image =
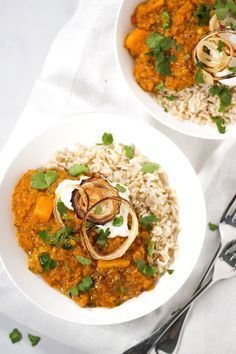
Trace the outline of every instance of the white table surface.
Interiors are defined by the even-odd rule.
[[[79,0],[0,0],[0,78],[0,96],[1,100],[0,111],[1,128],[0,131],[0,150],[2,149],[27,101],[35,80],[39,75],[49,48],[57,32],[70,17],[73,13]],[[16,327],[27,337],[27,333],[32,331],[26,327],[5,317],[0,315],[0,352],[5,354],[18,353],[28,354],[33,353],[58,353],[79,354],[78,350],[60,344],[44,336],[40,344],[36,347],[32,348],[27,339],[23,340],[19,344],[12,345],[9,340],[8,335],[11,330]],[[214,150],[220,143],[216,141],[209,141],[188,137],[162,126],[150,117],[150,123],[170,137],[185,153],[193,165],[197,173]]]

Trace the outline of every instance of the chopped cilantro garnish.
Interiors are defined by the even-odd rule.
[[[92,260],[83,256],[79,255],[80,256],[76,256],[76,257],[80,264],[85,265],[90,265],[92,262]]]
[[[183,57],[185,61],[189,59],[190,59],[190,54],[188,53],[183,56],[185,57]]]
[[[167,269],[168,274],[171,274],[169,275],[173,274],[174,270],[175,269]]]
[[[224,45],[225,45],[224,42],[223,43],[220,39],[218,42],[217,49],[219,52],[222,52]]]
[[[67,209],[65,205],[62,201],[61,199],[60,199],[57,204],[57,209],[61,216],[65,218],[67,217]]]
[[[132,144],[131,146],[125,145],[124,147],[124,151],[126,156],[128,159],[132,159],[134,157],[135,149],[135,148]]]
[[[161,76],[167,76],[171,74],[170,66],[169,63],[176,60],[176,58],[173,54],[165,53],[170,50],[174,45],[175,44],[175,40],[171,38],[162,36],[161,34],[153,32],[148,37],[146,42],[150,50],[150,53],[154,56],[155,60],[155,70],[159,72]]]
[[[39,232],[38,235],[40,238],[44,243],[49,243],[52,239],[53,236],[48,232],[50,231],[44,230],[43,230]]]
[[[236,74],[236,66],[232,67],[228,67],[228,69],[232,72]]]
[[[97,215],[101,215],[102,213],[102,207],[99,205],[98,204],[95,208],[95,214]]]
[[[165,107],[163,107],[165,113],[166,112],[167,114],[168,110],[166,107]]]
[[[156,242],[152,240],[148,240],[150,241],[148,242],[146,252],[147,252],[147,256],[152,256],[155,246],[155,244]]]
[[[116,216],[113,221],[112,224],[112,225],[116,227],[121,227],[119,226],[123,225],[124,219],[122,215],[118,216]]]
[[[200,69],[204,68],[204,64],[200,61],[196,63],[196,67],[198,68],[202,68]]]
[[[198,21],[198,25],[201,26],[208,25],[209,23],[210,17],[211,19],[210,13],[211,9],[211,5],[203,3],[202,3],[200,4],[199,4],[195,12],[194,11],[194,16],[196,17]]]
[[[144,164],[141,170],[144,173],[153,173],[158,170],[160,166],[156,163],[152,163],[150,162],[145,164]]]
[[[44,272],[48,272],[55,268],[56,266],[56,262],[50,257],[49,253],[43,253],[39,255],[39,260]]]
[[[170,101],[174,101],[177,97],[178,96],[171,95],[166,97],[168,98],[167,99]]]
[[[124,193],[127,191],[125,187],[119,184],[116,184],[116,189],[119,191],[117,192]]]
[[[162,82],[161,80],[155,87],[156,90],[163,91],[165,87],[164,84],[163,80]]]
[[[98,144],[101,145],[111,145],[113,142],[113,135],[110,133],[105,132],[102,136],[102,144]]]
[[[22,335],[20,331],[16,328],[15,327],[9,335],[9,337],[11,341],[13,344],[18,342],[22,339]]]
[[[54,183],[58,177],[58,175],[56,171],[50,170],[51,171],[43,172],[39,172],[32,175],[30,182],[30,187],[34,189],[47,189],[50,185]]]
[[[218,229],[218,225],[216,224],[214,224],[210,222],[208,223],[208,227],[210,231],[214,231]]]
[[[80,283],[78,285],[78,290],[82,292],[86,292],[89,291],[93,284],[93,280],[90,276],[86,276],[86,277],[82,279]]]
[[[222,85],[219,86],[215,85],[211,87],[209,91],[211,95],[215,96],[216,94],[220,99],[220,105],[219,112],[225,112],[226,108],[230,105],[232,100],[232,96],[230,91],[229,88],[226,87]]]
[[[211,118],[215,123],[220,134],[224,134],[226,130],[225,121],[223,117],[217,116],[213,116],[215,117],[211,117]]]
[[[96,241],[96,244],[103,246],[106,244],[107,239],[110,234],[110,230],[108,227],[105,231],[102,229],[99,230],[99,235]]]
[[[28,338],[30,341],[33,347],[37,345],[41,339],[41,337],[30,334],[28,334]]]
[[[177,44],[176,43],[176,48],[177,52],[181,52],[183,49],[183,47],[181,45]]]
[[[69,168],[68,173],[72,176],[77,176],[81,174],[87,173],[89,170],[89,168],[87,166],[78,164],[75,164],[73,165]]]
[[[202,83],[206,82],[204,80],[203,73],[201,68],[198,68],[195,75],[195,81],[198,83]]]
[[[225,19],[228,15],[233,17],[236,18],[236,5],[233,0],[216,0],[214,6],[217,19],[221,21]]]
[[[144,275],[148,277],[153,276],[156,274],[156,268],[150,265],[145,263],[143,260],[139,259],[138,258],[135,262],[138,270]]]
[[[165,12],[162,12],[161,16],[163,24],[162,27],[164,29],[168,29],[170,27],[170,23],[171,21],[169,13],[167,11],[163,11]]]
[[[119,290],[119,292],[125,295],[127,295],[129,290],[128,287],[121,286],[118,290]]]
[[[142,217],[139,220],[139,222],[142,229],[146,229],[150,231],[153,229],[153,224],[158,222],[161,220],[158,217],[153,214],[150,214],[150,215]]]
[[[68,295],[71,297],[75,296],[79,296],[78,295],[79,292],[77,287],[71,287],[68,291]]]

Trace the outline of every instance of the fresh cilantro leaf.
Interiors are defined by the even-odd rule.
[[[168,274],[171,274],[169,275],[173,274],[174,270],[175,269],[167,269]]]
[[[236,66],[232,67],[228,67],[228,69],[232,72],[236,74]]]
[[[68,290],[68,294],[70,297],[77,296],[78,296],[79,292],[78,288],[76,287],[72,287]]]
[[[167,99],[170,101],[174,101],[177,97],[178,96],[171,95],[166,97],[168,98]]]
[[[218,86],[215,85],[211,87],[209,91],[211,95],[215,96],[217,94],[220,99],[220,105],[219,112],[225,112],[226,108],[231,104],[232,99],[232,95],[229,89],[229,88],[226,87],[222,85]]]
[[[167,37],[163,37],[161,41],[160,42],[160,48],[162,51],[166,51],[170,49],[174,46],[175,42],[175,40],[171,38]]]
[[[127,295],[129,290],[128,287],[121,286],[119,289],[119,292],[125,295]]]
[[[150,241],[148,242],[146,252],[147,252],[147,256],[152,256],[153,252],[154,251],[156,242],[152,240],[148,240]]]
[[[171,74],[171,70],[169,65],[169,61],[166,59],[160,62],[158,62],[156,61],[155,67],[156,71],[158,71],[159,72],[161,76],[169,76]]]
[[[218,225],[216,224],[214,224],[210,222],[209,221],[208,226],[210,231],[216,231],[218,229]]]
[[[183,56],[185,57],[183,57],[185,61],[189,59],[190,59],[190,54],[188,53]]]
[[[214,6],[216,16],[218,20],[224,20],[228,14],[229,9],[228,8],[227,2],[225,1],[220,0],[216,0]]]
[[[85,265],[90,265],[92,262],[92,260],[83,256],[79,255],[80,256],[76,256],[76,257],[80,264]]]
[[[200,4],[199,4],[195,12],[194,11],[194,16],[196,17],[198,21],[198,25],[201,26],[208,25],[211,17],[210,14],[211,9],[211,5],[203,3],[202,3]]]
[[[107,133],[105,132],[102,137],[103,146],[104,145],[111,145],[113,142],[113,135],[111,133]]]
[[[131,146],[125,145],[124,147],[124,151],[126,156],[128,159],[132,159],[134,157],[135,149],[135,148],[132,144]]]
[[[89,170],[89,168],[87,166],[78,164],[75,164],[73,165],[69,168],[68,173],[72,176],[77,176],[81,174],[87,173]]]
[[[103,211],[102,212],[102,207],[99,205],[98,204],[95,208],[95,214],[97,215],[101,215]]]
[[[183,49],[183,47],[181,45],[177,44],[176,43],[176,48],[177,52],[181,52]]]
[[[165,106],[164,108],[163,106],[164,112],[168,112],[168,110]]]
[[[54,246],[60,246],[63,248],[68,250],[73,248],[73,247],[70,242],[70,239],[72,239],[73,229],[73,228],[69,226],[65,226],[65,227],[59,230],[54,234],[52,243],[50,243]]]
[[[141,170],[144,173],[153,173],[158,170],[160,166],[156,163],[153,163],[149,162],[145,164],[144,164]]]
[[[119,191],[117,192],[124,193],[128,190],[125,188],[125,187],[119,184],[116,184],[116,189]]]
[[[195,81],[198,83],[203,83],[205,82],[204,79],[202,70],[199,68],[198,68],[195,75]]]
[[[41,339],[41,337],[30,334],[28,334],[28,338],[30,341],[33,347],[37,345]]]
[[[57,209],[61,216],[65,218],[67,217],[67,209],[65,205],[62,201],[61,199],[60,199],[57,204]]]
[[[204,64],[200,61],[196,63],[196,67],[198,68],[202,68],[200,69],[204,68]]]
[[[143,260],[139,259],[138,258],[135,262],[138,270],[144,275],[148,277],[153,276],[156,274],[156,268],[150,265],[145,263]]]
[[[225,121],[223,117],[215,116],[216,117],[211,117],[211,118],[215,123],[220,134],[224,134],[226,130]]]
[[[163,91],[165,87],[164,84],[163,80],[162,82],[161,80],[155,87],[156,90]]]
[[[87,307],[94,308],[96,307],[96,304],[92,303],[91,303],[87,305]]]
[[[78,285],[78,290],[82,292],[86,292],[89,291],[93,284],[93,280],[90,276],[86,276],[86,277],[82,279],[80,283]]]
[[[96,241],[96,244],[103,246],[106,244],[107,239],[110,234],[110,230],[108,227],[105,231],[102,229],[99,230],[99,235]]]
[[[15,327],[9,335],[9,337],[10,339],[13,344],[18,342],[21,341],[22,337],[22,335],[20,331],[16,328]]]
[[[222,52],[224,45],[225,45],[224,42],[223,43],[220,39],[218,42],[217,49],[219,52]]]
[[[119,226],[123,225],[124,219],[122,215],[118,216],[116,216],[113,221],[112,224],[112,225],[116,227],[121,227]]]
[[[162,28],[164,29],[168,29],[170,27],[170,23],[171,21],[169,13],[167,11],[163,11],[165,12],[162,12],[161,16],[163,23]]]
[[[159,46],[160,41],[164,38],[163,37],[161,34],[153,32],[153,33],[150,34],[146,41],[147,46],[151,49],[153,49]]]
[[[43,230],[39,232],[38,235],[43,242],[46,243],[50,243],[51,240],[53,236],[46,230]]]
[[[140,225],[142,229],[146,229],[150,231],[153,229],[153,224],[158,222],[161,220],[158,217],[153,214],[151,214],[140,218],[139,221]]]
[[[34,189],[39,189],[39,190],[43,189],[47,189],[50,185],[54,183],[58,177],[58,175],[56,171],[50,170],[51,171],[43,172],[39,172],[32,175],[30,182],[30,187]]]
[[[43,253],[39,255],[39,260],[41,265],[43,269],[43,272],[48,272],[55,268],[56,266],[56,262],[50,257],[49,253]]]

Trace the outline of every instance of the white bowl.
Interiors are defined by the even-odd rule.
[[[24,295],[36,305],[55,316],[69,321],[88,324],[110,324],[128,321],[142,316],[152,311],[170,299],[184,283],[191,273],[198,259],[204,239],[206,221],[205,216],[205,206],[203,194],[197,177],[189,162],[177,146],[170,140],[158,131],[146,124],[126,117],[110,114],[93,114],[73,117],[57,123],[25,145],[22,150],[16,153],[2,179],[0,186],[0,208],[1,212],[0,223],[1,234],[0,241],[0,255],[3,265],[18,289],[22,291]],[[166,274],[161,278],[154,289],[128,301],[118,307],[112,309],[98,308],[81,308],[68,298],[49,286],[45,281],[28,270],[27,265],[27,257],[23,250],[18,246],[15,235],[15,229],[12,223],[11,198],[13,190],[21,175],[29,169],[43,166],[52,156],[55,151],[79,143],[89,146],[101,141],[101,136],[105,131],[113,134],[115,141],[134,145],[146,156],[160,164],[168,174],[170,185],[176,190],[180,208],[180,219],[181,231],[179,235],[179,251],[172,267],[175,271],[172,275]]]
[[[236,137],[236,124],[232,124],[228,125],[225,134],[220,134],[215,126],[201,125],[196,124],[189,121],[184,121],[177,118],[168,113],[164,112],[163,108],[156,102],[150,94],[142,90],[140,86],[136,82],[133,76],[133,65],[134,67],[133,59],[126,48],[124,48],[124,41],[127,35],[134,27],[131,22],[131,15],[133,14],[136,7],[142,0],[123,0],[119,9],[116,21],[115,32],[115,45],[116,59],[123,77],[136,98],[143,106],[146,111],[157,120],[168,127],[184,134],[201,138],[212,139],[224,139],[232,137]]]

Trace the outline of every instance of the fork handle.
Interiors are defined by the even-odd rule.
[[[157,341],[155,345],[155,350],[157,354],[158,354],[158,350],[162,350],[164,353],[168,353],[169,354],[173,353],[178,343],[182,330],[185,320],[190,309],[190,307],[188,307],[185,311],[169,328],[169,329],[164,332]],[[219,253],[221,249],[221,245],[219,244],[218,248],[215,254],[207,268],[204,273],[195,291],[199,290],[207,278],[214,267],[215,260],[219,254]]]
[[[212,285],[213,283],[212,279],[211,279],[197,291],[194,294],[181,309],[180,309],[161,327],[154,331],[150,337],[146,339],[122,353],[125,354],[144,354],[148,353],[155,343],[171,326],[185,311],[185,310],[189,308],[193,301],[209,287],[209,285]]]

